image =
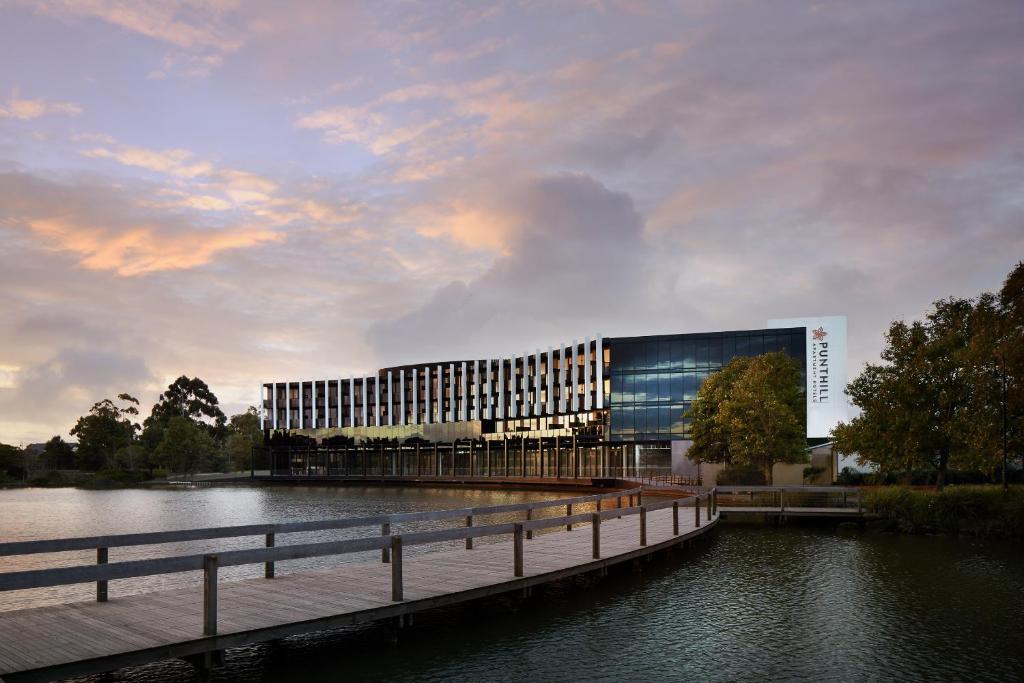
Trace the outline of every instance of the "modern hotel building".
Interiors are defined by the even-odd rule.
[[[342,435],[362,440],[373,438],[404,439],[414,437],[440,442],[468,438],[502,439],[509,436],[532,438],[570,435],[608,442],[671,442],[687,440],[686,414],[703,380],[737,356],[752,356],[775,351],[785,352],[797,362],[806,380],[808,440],[823,441],[837,422],[845,417],[846,318],[834,316],[769,321],[765,329],[635,337],[603,337],[599,335],[507,357],[432,362],[383,368],[368,377],[323,377],[301,380],[266,382],[260,385],[261,427],[289,431],[319,438]]]

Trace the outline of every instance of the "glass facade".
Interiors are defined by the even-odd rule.
[[[783,350],[799,365],[802,375],[806,372],[805,328],[778,329],[609,339],[610,361],[609,365],[610,385],[609,402],[610,420],[609,439],[614,440],[673,440],[686,438],[688,423],[683,416],[695,398],[700,385],[708,375],[720,369],[736,356],[752,356]]]

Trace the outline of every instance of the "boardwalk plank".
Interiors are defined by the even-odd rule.
[[[425,609],[438,604],[454,604],[481,590],[506,591],[525,580],[513,576],[513,545],[509,537],[497,537],[468,551],[460,544],[410,547],[404,558],[403,573],[404,603],[391,603],[391,566],[368,554],[366,561],[295,573],[284,573],[273,579],[253,578],[219,584],[219,632],[222,636],[239,635],[349,615],[365,621],[384,611]],[[111,599],[108,603],[83,602],[0,613],[0,675],[71,664],[82,659],[108,657],[114,668],[120,655],[202,641],[202,592],[199,585]],[[524,542],[525,579],[592,567],[591,530],[584,524],[567,533],[563,527],[545,531]],[[636,515],[601,522],[602,561],[644,551],[639,544],[639,521]],[[670,508],[647,513],[649,547],[673,540]],[[694,533],[693,516],[680,513],[680,534]]]

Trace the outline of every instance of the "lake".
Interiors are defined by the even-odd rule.
[[[980,680],[1024,680],[1024,553],[1019,544],[837,531],[831,528],[724,524],[696,549],[643,564],[641,574],[626,569],[601,580],[583,577],[538,590],[532,599],[498,598],[416,617],[415,626],[396,635],[382,624],[295,638],[228,651],[225,667],[215,671],[213,680],[297,680],[508,681],[614,680],[675,681],[686,679],[721,681]],[[83,491],[71,489],[0,490],[0,539],[10,540],[323,518],[521,502],[566,494],[433,488],[226,487],[184,490]],[[0,594],[0,610],[92,597],[92,585]],[[118,677],[125,681],[194,680],[192,668],[176,660],[123,671]],[[197,574],[111,582],[111,596],[200,581]],[[339,562],[335,557],[278,564],[279,573]],[[45,565],[40,556],[4,562],[4,571]],[[47,557],[65,564],[94,561],[92,554],[66,553]],[[287,542],[347,537],[341,532],[293,535]],[[152,550],[112,550],[111,561],[152,555]],[[225,570],[224,580],[260,574],[261,566]],[[221,541],[188,544],[189,551],[229,545]],[[160,552],[170,555],[185,551],[185,546],[165,545]],[[251,539],[234,541],[232,547],[253,546]]]

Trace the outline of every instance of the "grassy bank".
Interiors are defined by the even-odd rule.
[[[997,538],[1024,538],[1024,487],[1014,485],[1006,493],[999,486],[953,486],[942,491],[913,489],[905,487],[883,487],[864,491],[865,510],[879,514],[891,522],[894,529],[909,533],[945,533]]]

